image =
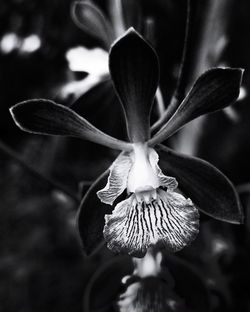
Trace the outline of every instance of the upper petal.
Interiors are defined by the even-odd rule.
[[[109,22],[102,12],[97,6],[92,3],[88,1],[75,1],[72,6],[72,17],[76,25],[80,28],[85,32],[90,35],[97,38],[102,41],[108,50],[111,44],[114,39],[114,34],[111,26]]]
[[[130,156],[128,155],[130,154],[122,154],[117,157],[117,158],[113,163],[110,168],[110,172],[106,186],[101,190],[97,192],[97,195],[102,202],[107,204],[112,205],[116,198],[122,194],[123,192],[127,187],[127,185],[128,175],[132,165],[132,161]]]
[[[173,134],[187,123],[196,118],[204,114],[213,112],[221,109],[233,103],[238,98],[242,77],[243,71],[242,69],[224,68],[216,68],[207,71],[199,77],[186,97],[174,114],[169,120],[149,141],[149,145],[153,146],[163,141]]]
[[[199,220],[198,210],[194,206],[191,201],[186,199],[181,195],[171,191],[166,191],[160,190],[158,193],[158,198],[148,203],[142,202],[136,202],[134,195],[123,201],[117,205],[111,215],[105,215],[104,237],[107,242],[107,246],[114,252],[125,253],[138,257],[143,257],[149,247],[155,245],[162,247],[174,252],[180,250],[192,241],[196,236],[198,232]]]
[[[46,135],[59,135],[79,137],[79,138],[86,139],[93,142],[119,150],[131,150],[132,147],[130,143],[118,140],[104,133],[96,128],[86,120],[75,112],[69,108],[48,100],[37,99],[27,101],[17,104],[10,109],[13,118],[18,127],[27,132]]]
[[[149,125],[151,109],[158,84],[159,76],[159,69],[158,58],[153,48],[131,27],[125,34],[125,35],[115,42],[110,51],[110,60],[109,58],[110,73],[116,90],[124,109],[127,121],[127,126],[129,138],[134,142],[145,142],[149,137]]]
[[[224,174],[222,173],[215,167],[209,163],[199,158],[188,156],[177,153],[170,149],[162,146],[158,150],[160,157],[160,164],[162,168],[177,178],[180,188],[186,195],[190,197],[197,207],[203,212],[217,219],[233,223],[241,223],[243,219],[243,214],[240,202],[237,194],[232,184]]]

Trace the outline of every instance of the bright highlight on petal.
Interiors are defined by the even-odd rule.
[[[104,237],[107,242],[107,246],[114,252],[124,253],[139,257],[143,257],[149,247],[155,245],[166,248],[170,251],[175,252],[180,250],[193,241],[198,232],[199,222],[199,215],[198,211],[194,206],[191,200],[184,197],[180,194],[170,191],[164,191],[160,189],[157,192],[157,199],[152,198],[148,203],[144,201],[137,202],[135,194],[118,204],[111,215],[105,215]]]
[[[110,168],[110,173],[109,175],[107,184],[104,189],[101,190],[97,192],[97,195],[102,202],[107,204],[112,205],[116,198],[121,195],[126,188],[127,187],[127,183],[128,175],[132,165],[131,157],[127,154],[121,154],[114,162]]]

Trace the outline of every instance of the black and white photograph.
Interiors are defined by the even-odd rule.
[[[0,0],[0,312],[250,312],[250,130],[250,1],[243,0]]]

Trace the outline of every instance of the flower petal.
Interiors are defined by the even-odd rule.
[[[180,189],[193,200],[194,204],[203,212],[215,218],[216,219],[233,223],[242,223],[243,217],[243,213],[238,196],[231,182],[219,170],[209,163],[201,159],[176,153],[172,150],[161,145],[158,150],[160,158],[160,165],[163,170],[175,176],[178,181]]]
[[[202,115],[219,110],[233,103],[238,98],[242,77],[243,71],[242,69],[224,68],[226,69],[216,68],[207,71],[199,77],[190,91],[171,118],[149,141],[149,145],[153,146],[163,141],[173,134],[187,123],[196,118]]]
[[[160,180],[160,186],[165,187],[166,187],[170,190],[173,190],[177,188],[178,184],[175,178],[174,177],[170,177],[163,174],[162,171],[158,165],[159,160],[159,156],[155,150],[151,148],[149,150],[149,160],[151,165],[157,173],[158,177]]]
[[[84,250],[87,255],[89,255],[94,252],[103,241],[103,236],[104,218],[105,214],[110,213],[110,208],[107,204],[102,203],[96,195],[97,191],[104,186],[107,180],[109,171],[107,169],[92,185],[87,192],[83,198],[80,205],[77,218],[78,228]]]
[[[166,248],[170,251],[176,252],[184,247],[192,241],[198,233],[199,217],[198,211],[189,199],[185,199],[182,195],[171,191],[158,190],[158,199],[148,203],[142,202],[137,202],[134,196],[132,196],[117,205],[111,215],[105,215],[104,237],[107,242],[107,246],[114,252],[127,253],[133,256],[140,257],[144,256],[149,247],[155,245]]]
[[[118,157],[111,166],[110,168],[110,172],[106,186],[101,190],[97,192],[97,195],[102,202],[107,204],[112,205],[116,198],[122,194],[123,192],[127,187],[127,183],[128,175],[132,165],[132,160],[129,154],[122,154],[118,156]]]
[[[131,144],[123,141],[118,140],[112,137],[107,135],[96,128],[86,120],[69,108],[48,100],[37,99],[27,101],[17,104],[10,109],[13,118],[18,127],[27,132],[46,135],[60,135],[77,137],[91,141],[112,148],[120,150],[131,150]]]
[[[108,50],[110,46],[114,39],[114,34],[111,26],[109,22],[102,12],[97,6],[92,3],[88,1],[75,1],[72,6],[72,17],[76,25],[85,32],[90,35],[102,41],[107,49]]]
[[[157,55],[151,46],[131,27],[125,34],[125,35],[115,42],[111,49],[109,63],[111,76],[117,93],[123,106],[126,115],[129,138],[134,142],[143,142],[149,138],[149,127],[150,113],[158,83],[159,77],[159,67]]]

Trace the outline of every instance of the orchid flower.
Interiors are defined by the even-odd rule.
[[[109,68],[113,84],[124,111],[129,142],[120,140],[106,134],[96,128],[72,109],[48,100],[30,100],[17,104],[10,109],[15,122],[22,130],[33,133],[48,135],[61,135],[82,138],[121,151],[109,169],[92,185],[82,201],[78,217],[78,224],[86,254],[91,252],[101,243],[103,234],[108,246],[113,252],[125,253],[138,257],[144,256],[148,248],[155,245],[174,252],[178,251],[193,241],[199,230],[199,210],[217,219],[234,223],[242,223],[242,211],[237,194],[231,182],[216,168],[204,160],[179,154],[160,144],[190,121],[204,114],[216,111],[233,103],[238,97],[242,74],[242,69],[222,68],[213,68],[199,77],[185,98],[165,125],[151,137],[150,132],[150,114],[159,79],[159,69],[158,58],[153,48],[131,27],[127,32],[112,45],[109,55]]]
[[[183,259],[167,252],[157,252],[153,254],[147,253],[143,259],[132,259],[130,257],[119,256],[113,257],[97,268],[86,287],[84,294],[83,303],[84,311],[109,311],[132,312],[160,312],[173,311],[177,312],[192,311],[198,311],[207,312],[211,311],[210,296],[206,282],[196,269],[196,267]],[[104,280],[107,285],[111,285],[111,287],[103,287]]]
[[[156,311],[160,312],[171,311],[180,311],[184,312],[187,311],[184,300],[177,295],[173,289],[174,280],[169,273],[161,269],[161,256],[159,252],[154,260],[152,255],[146,254],[144,258],[139,260],[143,261],[139,264],[140,270],[134,270],[133,274],[122,279],[123,284],[124,282],[126,288],[125,292],[120,295],[117,304],[118,310],[121,312],[138,312],[147,311],[151,312]]]

